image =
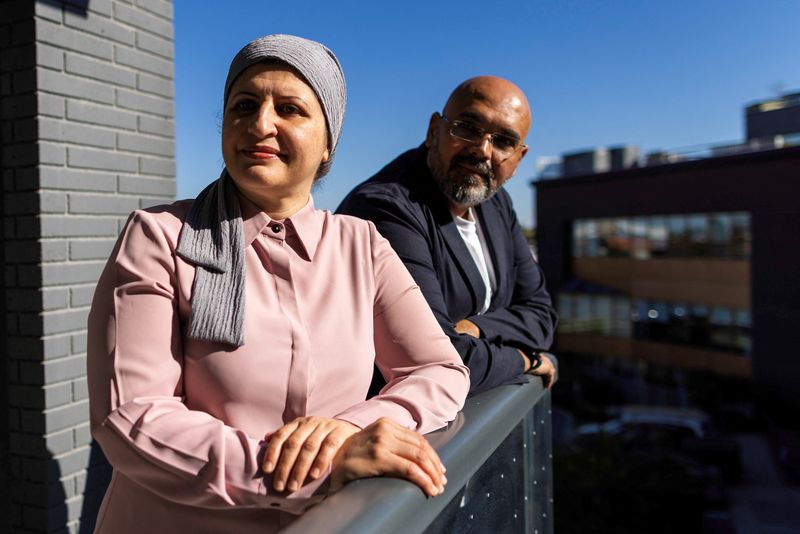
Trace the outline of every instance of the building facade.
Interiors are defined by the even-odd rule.
[[[96,280],[131,210],[173,200],[175,193],[172,2],[165,0],[5,0],[0,6],[0,169],[2,176],[3,247],[2,325],[3,361],[0,370],[0,505],[0,532],[90,532],[110,470],[90,437],[86,377],[86,322]]]
[[[800,207],[796,201],[800,188],[800,147],[784,148],[579,175],[536,182],[539,258],[562,317],[555,348],[568,360],[572,356],[598,359],[610,366],[636,370],[650,377],[693,374],[730,378],[753,386],[761,397],[800,410],[800,360],[795,353],[800,337],[800,281],[800,249],[792,244],[794,229],[800,228]],[[651,401],[681,401],[666,395]]]

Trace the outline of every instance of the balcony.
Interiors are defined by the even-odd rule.
[[[520,386],[502,386],[470,398],[457,418],[445,428],[426,435],[446,466],[448,482],[444,494],[435,498],[426,498],[420,489],[408,481],[391,478],[374,478],[355,481],[308,511],[283,532],[294,534],[309,532],[364,533],[511,532],[549,534],[553,533],[553,519],[550,393],[544,389],[539,378],[531,378],[528,384]]]

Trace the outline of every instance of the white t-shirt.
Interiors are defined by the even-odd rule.
[[[486,288],[486,296],[483,305],[478,314],[484,313],[490,306],[491,298],[497,287],[495,275],[491,258],[484,234],[473,209],[471,207],[468,214],[471,220],[469,220],[453,215],[454,220],[461,236],[465,243],[477,267]]]

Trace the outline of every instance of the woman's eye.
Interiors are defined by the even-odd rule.
[[[301,114],[300,108],[295,105],[291,104],[279,104],[276,108],[280,113],[285,114],[293,115],[297,114]]]
[[[250,100],[241,100],[234,103],[233,110],[239,112],[245,112],[252,111],[256,106],[254,102]]]

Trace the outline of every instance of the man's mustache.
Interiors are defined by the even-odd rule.
[[[451,161],[450,167],[451,169],[460,164],[464,164],[473,168],[486,179],[490,182],[494,177],[494,173],[491,165],[487,162],[474,156],[466,154],[468,155],[456,155]]]

